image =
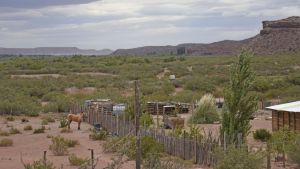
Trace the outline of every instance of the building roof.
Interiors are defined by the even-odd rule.
[[[294,102],[293,102],[282,104],[272,106],[268,107],[266,107],[267,109],[280,111],[295,112],[300,112],[300,101],[296,101]]]

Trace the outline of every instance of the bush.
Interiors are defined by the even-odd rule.
[[[134,139],[136,138],[127,136],[128,137],[123,137],[113,138],[104,143],[104,152],[115,152],[119,153],[124,154],[130,159],[134,159],[135,158],[136,150],[135,142],[137,141]],[[141,152],[142,158],[147,158],[145,157],[149,154],[159,154],[163,152],[165,150],[164,149],[163,145],[157,142],[156,141],[156,140],[151,137],[147,136],[146,136],[141,139],[141,148],[142,148]]]
[[[108,134],[107,131],[103,130],[99,131],[93,130],[92,134],[90,136],[91,139],[96,140],[105,140],[106,139]]]
[[[196,124],[200,124],[213,123],[217,121],[219,121],[220,118],[219,117],[215,103],[215,98],[210,94],[206,94],[196,103],[197,105],[197,107],[192,115],[189,120],[190,123]]]
[[[66,128],[62,128],[60,132],[63,133],[72,133],[72,130],[68,129],[70,128],[64,127]]]
[[[177,157],[171,157],[161,158],[159,155],[155,154],[149,154],[143,162],[144,164],[145,169],[184,169],[189,168],[193,165],[192,164]]]
[[[38,160],[40,161],[34,161],[31,165],[30,163],[26,164],[23,164],[25,169],[56,169],[53,164],[54,163],[47,161],[45,164],[43,160]]]
[[[42,119],[41,125],[48,125],[48,121],[44,119],[43,121]]]
[[[140,124],[144,127],[150,127],[151,124],[152,126],[153,122],[154,124],[153,119],[151,115],[147,113],[143,113],[140,118]]]
[[[5,118],[7,119],[5,120],[10,121],[14,121],[16,119],[12,116],[9,116]]]
[[[0,136],[9,136],[9,133],[6,131],[4,131],[0,129]]]
[[[253,136],[255,140],[259,140],[265,142],[271,139],[272,136],[270,132],[269,132],[265,129],[257,129],[253,134]]]
[[[13,144],[13,140],[5,138],[1,140],[0,143],[0,147],[6,147],[14,145]]]
[[[75,147],[75,145],[79,145],[79,142],[77,140],[65,139],[65,143],[67,146],[68,147]]]
[[[23,123],[28,122],[30,121],[26,118],[22,118],[21,121]]]
[[[89,161],[88,158],[81,158],[75,155],[76,154],[71,154],[68,158],[71,165],[76,166],[80,166],[88,162]]]
[[[49,151],[50,150],[52,151],[54,155],[58,156],[62,156],[67,154],[68,153],[67,148],[68,147],[66,143],[64,138],[61,136],[55,136],[57,137],[52,137],[51,139],[52,143],[49,147]]]
[[[293,144],[289,145],[288,151],[287,152],[289,157],[291,161],[298,165],[300,168],[300,135],[298,134],[296,138],[295,144]]]
[[[21,132],[16,128],[11,128],[9,132],[11,134],[21,134]]]
[[[43,127],[35,129],[34,130],[33,134],[35,134],[44,133],[45,131],[45,126],[41,126]]]
[[[60,125],[59,128],[63,128],[68,126],[68,121],[64,118],[63,117],[60,121]]]
[[[32,130],[32,126],[30,125],[28,125],[24,127],[24,131]]]
[[[236,148],[233,146],[229,146],[226,151],[225,153],[223,149],[216,149],[213,154],[213,155],[217,162],[216,163],[214,167],[214,169],[259,169],[263,167],[263,164],[264,156],[262,152],[248,152],[246,148]]]
[[[54,123],[55,121],[55,119],[49,116],[48,116],[41,118],[49,123]]]

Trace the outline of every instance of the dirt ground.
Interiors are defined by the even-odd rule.
[[[77,129],[77,123],[72,123],[71,125],[72,133],[66,133],[64,134],[60,133],[59,122],[57,121],[54,123],[49,123],[46,127],[47,130],[42,134],[33,134],[33,131],[24,131],[23,127],[30,124],[33,128],[33,129],[41,127],[41,121],[42,121],[40,117],[34,118],[29,118],[29,122],[25,123],[20,122],[21,117],[17,117],[15,121],[10,122],[9,120],[8,122],[2,117],[0,117],[0,128],[3,130],[8,131],[11,126],[20,130],[23,134],[18,134],[7,136],[0,136],[0,139],[5,138],[9,138],[13,140],[13,147],[0,147],[0,169],[24,169],[20,159],[22,153],[23,162],[27,163],[32,162],[36,160],[40,160],[43,156],[43,151],[47,150],[47,159],[54,163],[54,165],[58,168],[63,165],[63,169],[77,169],[78,167],[69,165],[68,156],[54,156],[50,150],[49,152],[49,146],[51,143],[51,139],[47,138],[47,135],[62,135],[62,136],[70,139],[74,139],[79,141],[79,145],[77,145],[73,148],[68,148],[69,154],[74,153],[78,156],[83,157],[90,157],[90,151],[87,149],[94,149],[95,158],[99,159],[96,169],[101,169],[107,166],[112,160],[111,159],[115,156],[112,154],[104,154],[101,145],[104,143],[100,141],[95,141],[89,140],[90,129],[91,127],[88,123],[82,123],[80,132]],[[134,168],[134,161],[129,161],[123,165],[122,169],[130,169]]]

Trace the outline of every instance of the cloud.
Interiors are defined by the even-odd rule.
[[[300,0],[245,0],[241,1],[235,0],[153,0],[104,0],[100,1],[86,0],[47,0],[43,1],[29,0],[15,0],[5,1],[0,0],[0,47],[24,47],[47,46],[75,46],[83,48],[94,48],[98,49],[105,48],[126,48],[147,45],[174,45],[179,43],[192,42],[200,42],[205,43],[228,39],[232,39],[236,40],[250,37],[258,33],[261,28],[261,21],[285,18],[291,15],[300,15]]]

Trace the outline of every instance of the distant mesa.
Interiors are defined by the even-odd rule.
[[[228,40],[221,41],[208,44],[194,43],[180,44],[176,46],[148,46],[129,49],[119,49],[112,53],[112,55],[134,55],[132,56],[141,55],[189,55],[202,56],[217,55],[215,56],[224,55],[236,55],[243,48],[248,48],[253,50],[257,54],[264,54],[287,53],[295,53],[300,52],[300,16],[293,16],[288,18],[280,20],[272,21],[263,21],[263,28],[258,35],[247,39],[238,41]]]
[[[74,47],[39,47],[35,48],[0,48],[0,55],[58,55],[56,56],[63,55],[108,55],[112,53],[113,52],[109,49],[98,50],[90,49],[81,49]]]

